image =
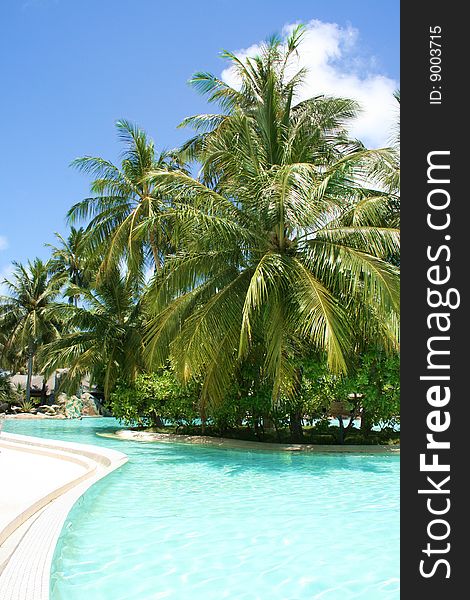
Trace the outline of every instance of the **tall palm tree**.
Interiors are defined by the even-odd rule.
[[[0,328],[5,339],[3,352],[19,352],[23,358],[27,360],[26,401],[30,400],[31,379],[35,357],[40,346],[58,337],[61,329],[60,316],[56,299],[59,293],[60,286],[57,281],[50,275],[50,265],[37,258],[32,262],[28,262],[26,266],[15,262],[12,278],[4,282],[10,295],[0,297]]]
[[[146,296],[151,316],[146,339],[149,357],[158,365],[166,359],[168,346],[182,378],[202,377],[202,402],[221,400],[232,380],[237,364],[249,355],[254,340],[262,340],[264,351],[264,374],[272,380],[273,402],[283,395],[294,396],[299,388],[298,359],[306,348],[316,347],[326,353],[331,371],[346,373],[358,327],[386,347],[397,346],[399,270],[386,259],[399,250],[399,231],[389,225],[393,209],[389,195],[363,185],[372,162],[388,151],[370,151],[347,135],[347,122],[357,114],[358,106],[353,100],[318,97],[295,103],[304,72],[300,71],[289,77],[290,63],[300,42],[302,29],[295,30],[285,44],[278,37],[267,41],[259,57],[242,62],[232,54],[226,54],[239,74],[240,89],[234,89],[209,74],[197,74],[195,84],[223,107],[223,114],[195,116],[185,121],[199,130],[182,151],[202,164],[200,179],[191,178],[187,173],[155,171],[150,179],[163,193],[173,197],[173,206],[164,216],[178,227],[180,247],[165,263],[159,275],[155,277]]]
[[[83,306],[69,306],[67,324],[69,332],[43,347],[40,356],[46,373],[50,373],[59,368],[69,369],[60,382],[69,389],[75,390],[84,376],[89,375],[93,382],[104,388],[105,397],[108,398],[117,380],[133,381],[137,373],[143,368],[142,349],[142,321],[141,306],[136,300],[134,286],[116,270],[107,273],[93,288],[84,288],[72,287],[71,292],[78,294],[83,298]]]
[[[103,252],[102,270],[113,269],[123,258],[127,264],[129,273],[143,281],[146,265],[158,270],[170,243],[170,234],[167,223],[160,221],[159,227],[153,226],[143,229],[141,225],[143,218],[151,219],[166,207],[168,200],[148,179],[149,173],[155,170],[171,170],[179,166],[173,154],[166,152],[157,154],[154,144],[143,131],[127,121],[121,120],[116,123],[119,137],[125,146],[120,167],[102,158],[89,156],[77,159],[71,164],[84,173],[91,174],[94,178],[91,185],[92,196],[74,205],[68,213],[70,223],[91,218],[86,231],[92,253]]]
[[[14,343],[10,342],[9,332],[5,331],[4,327],[0,325],[0,371],[2,370],[16,372],[23,368],[25,363],[25,356],[21,349]]]
[[[86,250],[87,240],[85,230],[81,227],[77,229],[72,226],[69,234],[66,240],[58,233],[55,234],[59,242],[60,246],[55,246],[51,244],[45,244],[51,248],[52,252],[50,263],[50,268],[52,272],[66,288],[65,292],[67,295],[69,286],[77,288],[85,287],[93,279],[93,259],[86,255]],[[69,303],[78,305],[79,296],[69,296]]]
[[[395,202],[397,209],[396,216],[399,217],[400,170],[400,120],[399,116],[400,98],[400,92],[398,89],[393,95],[397,103],[397,116],[396,121],[392,129],[389,142],[390,146],[388,155],[382,157],[374,163],[371,164],[370,177],[374,180],[383,188],[396,198]]]

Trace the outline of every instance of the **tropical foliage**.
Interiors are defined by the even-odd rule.
[[[97,383],[102,386],[106,399],[119,378],[125,381],[133,381],[139,371],[143,370],[142,347],[142,324],[141,303],[136,300],[134,289],[127,279],[114,270],[90,288],[70,287],[70,293],[82,297],[83,307],[69,307],[65,323],[67,330],[62,336],[43,346],[41,353],[41,359],[44,371],[48,373],[65,366],[69,369],[61,382],[70,390],[76,390],[84,376],[89,375],[92,383]]]
[[[154,170],[171,171],[179,165],[176,156],[167,152],[157,154],[153,143],[142,130],[125,120],[119,120],[116,125],[119,137],[125,147],[120,168],[104,158],[89,156],[77,159],[72,164],[82,172],[94,177],[91,187],[92,196],[74,205],[69,212],[69,218],[72,223],[78,220],[91,219],[86,230],[88,243],[92,253],[102,255],[102,270],[116,267],[121,259],[126,262],[129,275],[139,282],[143,284],[146,268],[159,269],[166,254],[172,247],[172,233],[164,218],[159,220],[158,227],[150,223],[165,210],[170,200],[148,177]],[[142,222],[145,218],[147,225],[143,227]]]
[[[366,354],[355,372],[347,377],[334,375],[329,371],[325,362],[315,355],[305,358],[303,362],[300,389],[296,402],[306,424],[303,431],[303,441],[314,443],[370,443],[376,441],[379,434],[381,440],[396,439],[395,427],[398,421],[400,381],[398,361],[396,357],[377,356],[372,352]],[[115,416],[128,424],[162,428],[166,423],[175,426],[177,431],[187,433],[200,432],[200,413],[197,406],[198,381],[184,387],[178,380],[170,366],[154,373],[138,375],[133,384],[119,382],[111,396],[110,408]],[[261,440],[284,441],[292,440],[293,434],[289,427],[293,408],[291,400],[284,398],[276,405],[272,405],[269,387],[261,385],[248,393],[242,381],[236,383],[221,404],[208,406],[205,415],[205,432],[217,435],[243,437]],[[333,413],[338,423],[333,425],[325,418]],[[373,425],[380,425],[383,433],[371,432]],[[361,427],[359,431],[353,427],[361,415]]]
[[[391,148],[370,150],[349,134],[349,125],[361,109],[353,99],[322,96],[302,99],[305,70],[295,67],[304,29],[300,25],[285,39],[274,36],[265,43],[258,56],[241,59],[228,51],[223,54],[237,83],[233,87],[208,72],[195,73],[190,84],[215,107],[214,112],[187,117],[180,126],[193,129],[190,139],[174,152],[160,151],[142,129],[122,119],[115,125],[124,149],[119,166],[101,157],[85,156],[71,163],[91,179],[90,196],[72,206],[68,214],[71,227],[69,237],[58,235],[48,265],[36,260],[25,267],[18,265],[0,309],[0,365],[13,371],[27,363],[46,374],[58,368],[68,369],[61,383],[73,392],[85,376],[102,389],[115,414],[124,420],[158,425],[168,421],[188,427],[198,423],[223,433],[248,425],[255,434],[274,429],[278,438],[289,425],[291,439],[302,439],[302,425],[328,414],[333,403],[354,396],[350,417],[362,414],[365,428],[394,418],[399,410],[396,378],[399,318],[399,135],[391,140]]]
[[[149,374],[140,374],[132,384],[121,382],[117,385],[111,397],[111,408],[114,415],[125,422],[161,427],[166,420],[179,426],[184,425],[192,425],[199,417],[196,400],[197,392],[194,385],[190,386],[183,386],[177,379],[171,369],[163,369],[158,372]]]
[[[179,251],[169,256],[147,292],[147,302],[153,314],[146,337],[150,357],[158,367],[171,353],[181,379],[203,376],[202,402],[220,402],[232,383],[238,362],[247,358],[256,343],[263,348],[263,371],[272,383],[272,399],[276,403],[283,394],[292,396],[298,387],[297,360],[308,347],[325,351],[331,371],[345,374],[357,346],[357,331],[366,340],[396,350],[398,341],[399,270],[387,259],[399,252],[399,231],[394,225],[394,204],[390,195],[363,184],[371,165],[388,152],[368,151],[360,143],[347,137],[346,123],[359,109],[354,101],[321,97],[295,104],[297,90],[302,81],[302,71],[285,78],[290,56],[298,45],[300,30],[295,31],[284,46],[277,37],[264,46],[261,57],[241,63],[234,55],[228,55],[241,80],[240,92],[207,74],[195,76],[194,84],[227,110],[226,114],[193,116],[184,123],[210,130],[196,136],[185,149],[203,164],[199,180],[179,171],[155,171],[150,180],[175,200],[164,218],[173,221],[179,232]]]
[[[28,361],[28,374],[26,390],[26,400],[29,401],[30,386],[35,358],[38,348],[47,343],[60,337],[61,331],[61,315],[56,302],[60,287],[55,279],[51,275],[49,265],[37,259],[24,265],[15,262],[12,278],[4,281],[10,295],[0,297],[0,329],[4,337],[3,348],[2,352],[4,359],[9,359],[15,365]]]
[[[87,238],[83,228],[76,229],[72,226],[68,238],[64,239],[59,233],[55,234],[60,246],[45,244],[51,248],[51,258],[49,264],[50,270],[61,286],[64,286],[64,293],[69,297],[69,303],[78,304],[79,296],[68,293],[72,285],[76,289],[85,287],[91,283],[93,279],[93,269],[96,258],[86,254],[87,250]]]
[[[8,377],[0,371],[0,413],[4,411],[11,403],[18,399],[14,389],[11,385]]]

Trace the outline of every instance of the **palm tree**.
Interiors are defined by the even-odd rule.
[[[74,391],[84,376],[91,375],[91,381],[103,387],[106,400],[118,379],[132,382],[137,373],[143,369],[142,348],[142,322],[141,305],[135,300],[135,287],[115,269],[107,274],[92,288],[71,287],[71,293],[79,295],[83,298],[83,306],[69,306],[67,324],[69,332],[43,347],[40,356],[47,374],[58,368],[67,368],[68,370],[61,380],[61,384]]]
[[[5,340],[3,348],[4,353],[12,352],[21,355],[27,362],[26,402],[30,400],[31,379],[36,352],[41,345],[59,337],[61,325],[56,301],[60,287],[57,281],[51,277],[49,264],[37,258],[32,262],[28,262],[26,266],[19,263],[14,263],[14,271],[11,279],[4,282],[9,291],[9,295],[0,297],[0,328]]]
[[[82,227],[77,229],[72,226],[68,237],[65,239],[58,233],[55,234],[60,244],[58,247],[51,244],[45,244],[52,249],[52,256],[50,262],[50,268],[55,277],[57,277],[62,284],[68,287],[73,286],[77,288],[85,287],[93,279],[93,270],[92,259],[86,255],[86,250],[87,240],[85,231]],[[79,296],[69,296],[69,303],[78,305]]]
[[[388,156],[384,157],[377,161],[372,163],[369,175],[371,179],[376,181],[380,186],[396,198],[395,202],[396,206],[396,217],[399,218],[399,204],[400,182],[400,121],[398,112],[396,122],[392,130],[389,141],[390,147]],[[398,89],[393,95],[397,103],[399,112],[400,100],[400,92]]]
[[[128,272],[143,282],[146,263],[158,271],[170,243],[170,234],[166,222],[160,221],[159,227],[152,226],[143,229],[141,225],[143,218],[151,219],[165,208],[168,201],[148,179],[148,174],[155,170],[171,170],[180,165],[170,152],[163,152],[157,155],[153,141],[149,140],[145,132],[125,120],[121,120],[116,123],[119,137],[125,143],[125,149],[120,167],[102,158],[89,156],[77,159],[71,164],[81,171],[94,177],[91,187],[92,196],[74,205],[68,213],[70,222],[91,218],[86,231],[88,240],[92,254],[103,252],[102,270],[112,269],[124,258],[127,264]]]
[[[397,346],[399,284],[398,269],[386,259],[399,251],[399,231],[389,225],[393,211],[390,196],[363,184],[372,164],[389,151],[367,151],[360,142],[348,138],[346,124],[359,110],[353,100],[318,97],[295,103],[304,72],[299,71],[289,78],[290,63],[301,40],[302,29],[295,30],[284,45],[278,37],[267,41],[260,56],[243,62],[226,52],[242,82],[239,91],[208,74],[195,75],[194,84],[222,106],[223,114],[193,116],[184,123],[197,127],[197,135],[182,148],[186,156],[201,161],[201,177],[196,179],[183,172],[155,171],[150,180],[164,194],[173,197],[173,206],[163,217],[179,229],[179,251],[167,258],[160,273],[154,279],[146,296],[151,316],[146,337],[148,356],[157,365],[167,359],[168,347],[182,378],[199,377],[203,379],[201,403],[221,401],[231,383],[238,364],[248,356],[255,340],[262,340],[264,351],[263,374],[271,379],[274,403],[283,395],[294,397],[299,387],[299,357],[312,346],[326,353],[330,370],[345,373],[355,346],[355,331],[359,329],[387,348]]]
[[[22,368],[25,362],[24,358],[25,358],[20,348],[10,342],[9,336],[8,332],[4,330],[4,327],[0,326],[0,371],[2,370],[16,372]]]

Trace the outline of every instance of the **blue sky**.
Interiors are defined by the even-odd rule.
[[[187,81],[193,72],[203,69],[221,75],[226,64],[218,56],[223,48],[236,51],[253,47],[272,33],[281,31],[286,24],[313,21],[310,53],[304,53],[304,62],[324,52],[315,81],[332,86],[338,81],[364,92],[364,99],[370,102],[369,121],[363,123],[364,136],[377,129],[374,108],[384,104],[383,97],[399,80],[399,0],[290,0],[210,0],[167,2],[156,0],[1,0],[0,5],[0,71],[2,82],[0,101],[3,129],[0,151],[0,276],[8,274],[12,260],[24,261],[35,256],[47,258],[48,252],[43,243],[54,241],[54,231],[66,233],[65,213],[72,204],[87,196],[89,180],[67,166],[75,157],[89,154],[118,160],[120,150],[114,131],[114,121],[125,117],[147,130],[160,148],[170,148],[181,142],[190,134],[175,127],[186,116],[207,110],[204,100],[188,87]],[[316,54],[317,43],[324,44]]]

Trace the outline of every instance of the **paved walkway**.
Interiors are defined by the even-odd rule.
[[[1,534],[10,523],[27,510],[30,506],[35,504],[54,490],[72,481],[85,473],[87,469],[85,465],[76,464],[51,456],[24,451],[5,445],[0,450],[0,544],[5,536]]]
[[[95,482],[126,462],[127,457],[122,453],[100,447],[3,433],[0,439],[0,600],[48,600],[50,571],[55,546],[68,513],[78,498]]]

